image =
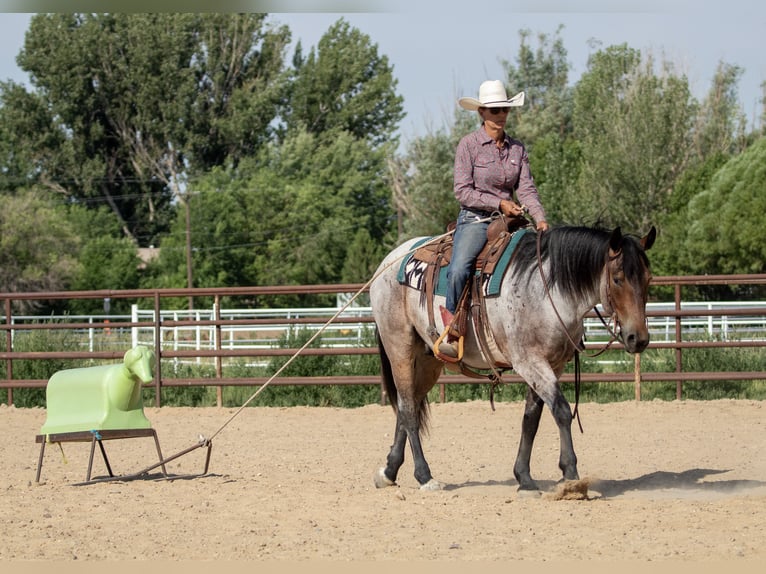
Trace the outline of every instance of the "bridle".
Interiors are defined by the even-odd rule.
[[[579,414],[579,399],[581,384],[581,376],[579,356],[584,349],[583,342],[576,343],[569,332],[554,303],[543,268],[541,245],[542,232],[538,231],[536,241],[537,261],[542,283],[555,314],[567,338],[574,348],[575,370],[574,376],[575,390],[575,406],[571,416],[577,420],[580,431],[584,433]],[[612,257],[607,250],[606,270],[607,268],[606,303],[612,314],[610,320],[614,320],[615,327],[620,327],[619,318],[611,299],[611,282],[612,276],[609,263],[615,260],[620,255],[619,251]],[[593,307],[595,312],[610,334],[610,339],[601,350],[595,353],[586,355],[590,357],[595,357],[605,352],[619,336],[614,329],[610,327],[596,307]]]
[[[620,321],[612,301],[611,292],[611,284],[612,274],[609,264],[621,255],[619,252],[611,257],[607,251],[607,258],[606,267],[607,271],[606,284],[606,304],[612,312],[608,323],[596,307],[592,308],[610,335],[610,339],[601,350],[595,353],[587,354],[588,357],[597,357],[609,349],[615,340],[619,339],[619,335],[616,330],[620,325]],[[567,338],[572,345],[576,353],[581,352],[584,348],[581,341],[580,343],[575,342],[568,330],[556,307],[549,289],[547,279],[544,272],[543,267],[541,251],[541,241],[542,233],[538,231],[536,240],[537,258],[538,266],[544,289],[556,316]],[[615,329],[608,324],[613,321]]]

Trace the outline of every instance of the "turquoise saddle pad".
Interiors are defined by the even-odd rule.
[[[495,296],[499,294],[503,276],[511,260],[513,254],[520,240],[530,229],[524,228],[515,232],[500,258],[492,274],[484,276],[482,282],[485,296]],[[411,247],[413,254],[403,260],[398,270],[397,279],[399,283],[418,290],[423,290],[424,275],[427,270],[427,264],[414,258],[414,251],[419,247],[434,238],[427,237],[419,240]],[[436,295],[446,296],[447,276],[449,265],[440,268],[439,276],[434,291]]]

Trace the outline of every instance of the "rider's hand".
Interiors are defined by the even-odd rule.
[[[545,221],[541,221],[537,223],[536,227],[537,231],[542,232],[547,231],[549,227],[548,223]]]
[[[509,217],[517,217],[523,215],[523,210],[518,204],[513,201],[509,200],[501,200],[500,203],[499,208],[502,214]]]

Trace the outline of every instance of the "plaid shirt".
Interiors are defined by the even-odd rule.
[[[489,212],[498,211],[501,199],[514,199],[514,190],[519,203],[526,206],[535,222],[545,221],[546,217],[537,189],[530,171],[528,155],[524,146],[520,141],[510,138],[506,133],[503,149],[499,149],[491,138],[482,127],[463,137],[457,147],[454,166],[454,192],[461,208]]]

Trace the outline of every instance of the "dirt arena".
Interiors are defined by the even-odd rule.
[[[735,567],[766,561],[766,407],[755,401],[663,402],[580,405],[584,434],[573,428],[581,478],[591,481],[587,499],[555,500],[550,496],[518,498],[512,474],[523,404],[498,403],[494,413],[487,402],[433,405],[431,431],[424,444],[434,476],[446,486],[441,492],[420,492],[415,481],[409,452],[396,487],[378,490],[373,485],[373,472],[385,462],[395,420],[390,407],[374,406],[348,410],[325,408],[247,408],[232,420],[235,409],[146,408],[166,457],[197,444],[199,435],[210,437],[231,419],[214,440],[208,476],[165,480],[155,473],[141,479],[74,486],[86,477],[89,444],[71,443],[47,446],[40,484],[34,483],[39,447],[34,440],[45,420],[45,410],[1,406],[0,561],[200,560],[477,561],[629,561],[722,562]],[[555,490],[558,479],[558,435],[548,411],[543,418],[532,461],[533,474],[548,493]],[[105,442],[114,473],[136,472],[158,461],[151,437]],[[202,471],[205,449],[197,449],[169,464],[168,473],[178,476]],[[107,475],[97,449],[93,467],[94,477]]]

